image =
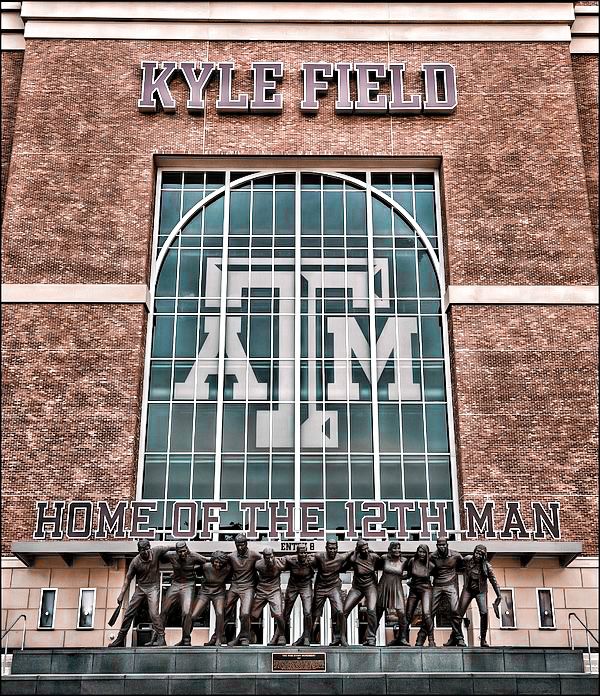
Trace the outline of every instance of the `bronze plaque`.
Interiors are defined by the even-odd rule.
[[[322,652],[316,653],[310,653],[306,652],[300,653],[286,653],[272,652],[272,672],[326,672],[326,653]]]

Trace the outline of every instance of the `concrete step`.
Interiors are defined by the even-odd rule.
[[[199,675],[195,673],[167,674],[163,673],[84,675],[13,675],[2,678],[2,693],[7,696],[13,694],[163,694],[234,694],[242,696],[249,694],[294,694],[300,696],[307,694],[414,694],[465,695],[494,694],[555,694],[579,696],[598,693],[598,675],[586,674],[530,673],[467,673],[445,672],[415,674],[398,672],[394,674],[377,673],[349,674],[235,674]]]
[[[42,675],[47,674],[167,674],[226,674],[230,673],[271,674],[273,648],[253,646],[244,648],[210,647],[172,648],[60,649],[16,651],[13,656],[12,674]],[[581,650],[517,648],[367,648],[358,646],[346,648],[322,648],[315,646],[310,648],[281,647],[275,651],[289,653],[326,652],[326,673],[338,674],[389,673],[468,673],[472,672],[515,673],[584,673],[583,654]]]

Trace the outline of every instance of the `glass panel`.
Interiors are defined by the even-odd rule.
[[[245,405],[226,404],[223,408],[223,451],[240,452],[244,451],[245,441]]]
[[[275,224],[275,233],[279,235],[294,235],[294,212],[295,208],[293,192],[282,191],[276,193]]]
[[[193,459],[193,474],[192,499],[213,499],[214,495],[214,456],[208,455],[195,455]]]
[[[392,236],[392,210],[388,205],[374,197],[372,200],[373,204],[373,230],[375,236]]]
[[[388,456],[382,456],[380,465],[381,485],[382,498],[387,499],[402,499],[402,481],[401,462],[400,455],[394,457]]]
[[[351,456],[351,498],[373,499],[374,495],[374,483],[373,458],[369,457]]]
[[[323,198],[323,232],[327,235],[343,235],[344,231],[343,191],[325,191]]]
[[[304,455],[301,460],[300,494],[302,499],[323,498],[323,460],[321,456],[314,456]]]
[[[91,629],[93,626],[93,620],[95,596],[95,591],[92,589],[81,589],[78,622],[78,628],[83,629]]]
[[[56,590],[42,589],[41,605],[40,609],[39,624],[39,628],[52,628],[54,624],[54,618],[56,594]]]
[[[435,233],[435,227],[434,204],[433,192],[429,192],[417,191],[415,195],[416,205],[416,217],[417,221],[425,233],[429,236],[433,236]]]
[[[365,193],[361,191],[346,190],[346,231],[347,235],[366,235],[366,204]]]
[[[404,250],[397,249],[395,253],[396,261],[396,289],[397,297],[417,297],[415,258],[415,253],[411,250]]]
[[[169,361],[153,361],[151,365],[149,392],[149,400],[166,400],[170,399],[171,393],[171,385],[172,363]]]
[[[351,404],[350,409],[350,416],[351,420],[350,431],[350,450],[353,452],[372,452],[372,430],[371,407],[366,405]]]
[[[148,409],[147,429],[146,450],[149,452],[167,452],[167,445],[169,421],[169,404],[149,404]]]
[[[253,199],[253,206],[252,219],[253,229],[252,231],[253,235],[271,235],[273,230],[273,195],[271,191],[255,191]]]
[[[404,462],[405,498],[409,500],[414,499],[427,499],[426,467],[424,458],[412,457],[406,456]]]
[[[419,251],[418,254],[419,276],[419,289],[421,297],[439,297],[439,289],[435,272],[429,254],[425,251]]]
[[[175,354],[176,357],[195,357],[197,352],[196,341],[198,333],[196,316],[178,316],[177,319],[176,333]]]
[[[144,462],[144,474],[142,496],[145,499],[151,499],[162,498],[165,494],[165,487],[167,463],[167,455],[146,454]]]
[[[424,452],[423,412],[421,405],[408,405],[402,404],[401,410],[402,416],[402,434],[405,452]]]
[[[198,404],[196,407],[196,413],[194,443],[194,448],[196,451],[215,452],[216,422],[216,404]]]
[[[334,456],[330,455],[325,457],[326,475],[326,497],[329,499],[337,499],[348,500],[349,485],[348,464],[347,457]]]
[[[221,498],[243,499],[244,495],[244,460],[243,455],[223,455],[222,460],[221,483]]]
[[[268,499],[269,495],[269,458],[265,456],[249,455],[247,465],[246,497],[250,499]]]
[[[191,456],[174,455],[170,457],[169,466],[169,479],[168,484],[167,497],[172,498],[186,499],[189,498],[190,490],[191,464]]]
[[[321,217],[321,197],[319,192],[303,191],[301,195],[301,225],[302,235],[318,235],[322,232],[320,223]]]
[[[231,191],[230,204],[230,235],[248,235],[250,230],[250,191]]]
[[[170,249],[167,253],[160,270],[158,280],[156,287],[156,297],[171,297],[175,296],[175,287],[178,251],[177,249]]]
[[[442,357],[443,353],[442,348],[442,336],[441,317],[425,317],[421,318],[422,335],[423,357]]]
[[[431,498],[440,500],[452,498],[451,489],[450,462],[449,457],[429,457],[428,462],[429,471],[430,493]]]
[[[161,196],[161,209],[159,229],[159,234],[164,235],[168,235],[179,221],[180,217],[181,194],[180,191],[162,191]]]
[[[400,435],[399,410],[397,404],[379,404],[379,423],[380,451],[385,452],[400,452]]]
[[[276,499],[290,499],[294,497],[294,461],[293,456],[278,455],[274,455],[272,459],[271,492],[271,498]]]
[[[186,452],[192,450],[192,432],[194,408],[193,404],[178,404],[176,403],[172,405],[170,450]]]
[[[427,404],[426,409],[427,443],[428,452],[448,452],[449,445],[448,442],[448,432],[446,414],[446,404]]]
[[[204,233],[207,235],[222,235],[223,225],[224,197],[221,197],[207,205],[204,210]]]

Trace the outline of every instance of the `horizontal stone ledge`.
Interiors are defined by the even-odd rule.
[[[149,288],[144,284],[3,284],[1,289],[2,303],[84,303],[144,304],[149,307]]]
[[[444,308],[448,309],[453,304],[563,304],[594,305],[599,303],[599,286],[552,286],[532,285],[525,286],[515,285],[449,285],[446,290],[444,301]]]

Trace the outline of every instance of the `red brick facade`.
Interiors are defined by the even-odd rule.
[[[441,157],[447,283],[466,285],[596,285],[590,203],[594,201],[593,107],[588,96],[592,70],[582,58],[571,59],[568,43],[362,43],[31,40],[27,41],[7,192],[2,266],[4,283],[148,283],[153,210],[154,154],[230,156],[247,155]],[[458,453],[463,498],[480,501],[488,492],[498,500],[560,499],[565,540],[584,540],[586,553],[596,553],[595,469],[598,413],[595,399],[596,311],[586,306],[453,306],[450,313]],[[34,499],[132,497],[135,485],[146,314],[141,306],[9,305],[4,312],[4,541],[31,538]],[[422,61],[446,60],[457,66],[459,105],[453,116],[342,116],[334,114],[334,87],[313,117],[300,114],[300,62],[358,60],[407,62],[407,93],[420,92],[419,71]],[[286,67],[282,115],[219,115],[215,112],[216,84],[209,86],[206,116],[191,116],[185,109],[186,89],[178,78],[171,86],[179,107],[174,115],[139,113],[140,60],[234,60],[239,69],[234,88],[248,92],[251,60],[282,60]]]
[[[0,216],[2,214],[11,156],[15,121],[17,109],[21,73],[24,53],[20,52],[6,52],[3,56],[0,64],[1,74],[1,171],[0,198]]]

